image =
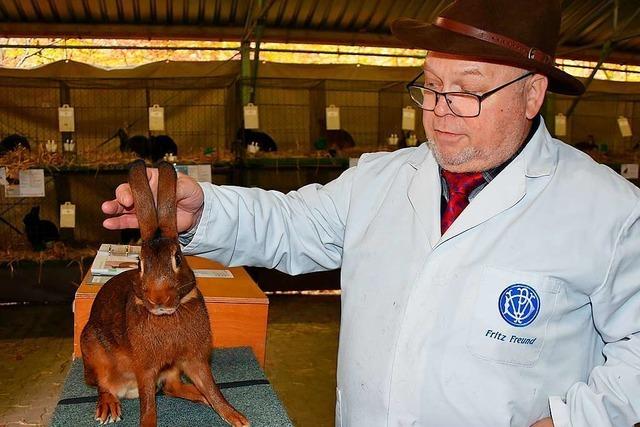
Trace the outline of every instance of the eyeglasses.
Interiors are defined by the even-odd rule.
[[[504,88],[525,78],[534,74],[534,72],[530,71],[515,79],[480,95],[467,92],[441,92],[416,84],[416,82],[424,73],[423,71],[413,80],[406,87],[413,101],[420,106],[423,110],[434,111],[441,96],[443,96],[451,112],[458,117],[470,118],[479,116],[481,111],[481,103],[485,99]]]

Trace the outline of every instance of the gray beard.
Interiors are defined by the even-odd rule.
[[[474,147],[467,147],[462,151],[457,153],[453,156],[443,157],[439,151],[436,144],[432,140],[428,139],[426,142],[428,146],[431,150],[437,162],[440,166],[444,168],[447,166],[458,166],[479,158],[482,154],[481,151]]]

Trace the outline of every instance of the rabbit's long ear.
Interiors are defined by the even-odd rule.
[[[176,195],[177,175],[173,166],[166,162],[160,162],[157,166],[159,171],[158,194],[158,221],[162,236],[177,239],[177,216]]]
[[[153,238],[158,228],[158,220],[152,192],[150,188],[147,176],[145,162],[142,160],[137,160],[131,164],[129,171],[129,176],[128,180],[133,195],[136,214],[138,220],[142,239],[146,241]]]

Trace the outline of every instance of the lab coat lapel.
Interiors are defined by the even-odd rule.
[[[528,179],[537,179],[552,175],[557,165],[557,147],[552,141],[551,137],[542,120],[537,131],[520,154],[477,195],[454,222],[441,238],[436,246],[492,218],[517,204],[526,195]]]
[[[513,206],[524,197],[526,190],[526,178],[523,158],[520,156],[515,159],[472,200],[470,204],[466,207],[441,238],[440,243],[456,236],[490,219]]]
[[[423,227],[423,230],[431,248],[434,248],[440,237],[440,209],[441,187],[438,166],[430,150],[427,147],[427,152],[422,161],[415,159],[409,162],[410,166],[416,169],[415,173],[409,185],[408,196],[410,202],[419,221]]]

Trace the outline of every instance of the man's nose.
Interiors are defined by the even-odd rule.
[[[434,113],[435,115],[440,117],[444,116],[448,114],[453,114],[453,113],[449,106],[445,96],[443,95],[438,95],[436,98],[436,104],[434,108]]]

